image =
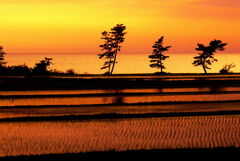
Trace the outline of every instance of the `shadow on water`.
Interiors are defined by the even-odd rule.
[[[120,95],[117,95],[116,94],[122,93],[124,92],[120,89],[113,89],[109,90],[104,90],[105,93],[109,93],[107,92],[111,93],[116,96],[115,97],[111,97],[111,101],[109,99],[109,98],[105,97],[101,100],[106,104],[109,103],[109,100],[111,103],[116,104],[121,104],[125,103],[124,100],[124,96]]]
[[[133,89],[129,88],[119,89],[112,89],[90,90],[74,90],[66,91],[62,90],[58,91],[46,91],[42,90],[38,91],[8,91],[4,93],[4,91],[0,92],[0,106],[16,106],[39,105],[76,105],[83,104],[81,105],[92,104],[122,104],[126,103],[157,102],[182,101],[204,101],[235,100],[239,100],[240,91],[240,87],[200,87],[196,88],[147,88],[139,89],[141,88]]]
[[[136,93],[144,93],[148,94],[153,93],[159,94],[158,93],[174,92],[178,93],[185,92],[205,92],[224,91],[240,91],[240,87],[222,87],[216,86],[218,87],[206,87],[190,88],[186,88],[182,87],[178,88],[133,88],[113,89],[95,89],[67,90],[40,90],[20,91],[0,91],[0,96],[30,96],[35,95],[33,96],[40,95],[38,96],[47,95],[71,95],[90,94],[117,94]]]
[[[232,90],[225,87],[213,86],[211,87],[199,87],[198,90],[200,92],[221,92],[226,91],[230,91]]]
[[[153,96],[149,95],[142,96],[130,97],[126,95],[121,95],[121,94],[133,92],[146,92],[159,94],[170,93],[172,92],[178,94],[181,98],[181,93],[188,92],[200,93],[203,92],[222,92],[231,90],[229,88],[219,87],[201,87],[197,88],[163,88],[145,89],[107,89],[102,92],[106,93],[110,93],[113,95],[109,97],[103,97],[102,100],[103,103],[106,104],[110,103],[115,104],[121,104],[128,103],[135,100],[138,100],[138,102],[145,102],[147,97],[151,97],[155,102],[161,100],[165,97],[161,96]],[[191,97],[190,95],[187,97]],[[203,99],[202,102],[204,99],[203,97]]]

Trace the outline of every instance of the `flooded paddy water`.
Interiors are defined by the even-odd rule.
[[[236,100],[240,98],[240,94],[218,94],[214,95],[183,95],[179,95],[161,96],[163,95],[158,96],[154,95],[150,96],[114,96],[92,97],[78,97],[50,98],[21,98],[13,99],[15,98],[6,99],[2,99],[1,104],[1,106],[33,106],[60,105],[93,105],[104,104],[125,103],[141,103],[162,102],[171,102],[186,101],[184,100],[191,101],[223,101]]]
[[[154,88],[144,89],[103,89],[81,90],[43,90],[21,91],[0,91],[0,156],[36,155],[47,154],[81,153],[81,152],[102,151],[117,150],[115,151],[158,149],[212,148],[240,148],[240,87],[227,87],[221,88],[206,87],[202,88],[164,88],[158,89]],[[130,118],[126,117],[121,118],[122,114],[127,115],[135,116],[147,114],[160,114],[154,117],[134,117]],[[111,116],[111,119],[102,117],[103,118],[90,118],[97,115]],[[196,115],[189,116],[177,115],[180,113],[196,113]],[[177,116],[166,115],[162,118],[161,114],[175,114]],[[66,120],[60,118],[66,116],[71,116]],[[51,120],[52,117],[58,117],[59,120]],[[49,120],[41,120],[46,116]],[[85,120],[84,116],[91,116]],[[70,118],[75,116],[79,119]],[[23,119],[29,118],[27,122]]]
[[[207,87],[201,88],[166,88],[138,89],[111,89],[77,90],[47,90],[25,91],[0,91],[0,100],[1,98],[0,106],[35,106],[58,105],[88,105],[109,104],[140,103],[163,102],[169,102],[192,101],[223,101],[238,100],[240,97],[240,87],[225,87],[221,88]]]
[[[75,153],[95,151],[107,151],[111,150],[122,151],[130,150],[153,149],[169,149],[192,148],[200,148],[233,147],[240,148],[240,137],[239,133],[240,129],[240,115],[230,115],[228,116],[182,117],[154,118],[128,119],[122,119],[78,121],[36,122],[21,122],[13,123],[9,122],[0,124],[1,133],[0,142],[0,156],[34,155],[45,154],[52,154]]]
[[[14,107],[16,108],[10,107],[0,108],[0,119],[13,118],[20,118],[33,117],[39,118],[49,116],[47,117],[56,116],[79,116],[81,119],[81,116],[89,115],[91,116],[104,114],[105,115],[110,114],[108,115],[115,114],[137,114],[135,115],[142,114],[170,114],[189,113],[212,112],[219,112],[240,111],[240,102],[229,102],[221,103],[219,102],[211,103],[198,103],[164,104],[143,105],[139,104],[131,105],[103,105],[93,106],[95,105],[88,106],[84,105],[70,106],[47,106],[43,107],[41,106],[19,107]]]

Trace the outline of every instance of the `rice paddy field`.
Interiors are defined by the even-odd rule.
[[[88,106],[84,105],[70,106],[31,106],[21,107],[23,106],[17,107],[2,107],[0,110],[0,122],[6,120],[12,120],[16,119],[20,120],[25,118],[29,118],[37,120],[41,120],[41,118],[46,117],[52,118],[70,116],[81,119],[81,117],[89,116],[108,115],[114,114],[119,116],[128,115],[135,115],[137,116],[141,114],[144,115],[151,115],[155,114],[157,116],[164,116],[168,115],[175,116],[182,115],[191,113],[192,114],[199,115],[200,112],[206,115],[211,113],[216,114],[229,114],[240,113],[239,109],[240,105],[240,102],[208,102],[204,103],[200,103],[182,103],[152,104],[147,104],[115,105],[103,105],[93,106],[95,105]]]
[[[240,148],[240,137],[239,133],[240,129],[240,117],[237,115],[231,115],[227,116],[213,116],[181,117],[152,118],[136,119],[123,119],[76,121],[30,122],[6,123],[0,123],[1,132],[0,143],[1,141],[0,156],[34,155],[54,153],[76,153],[94,151],[106,151],[113,150],[120,151],[146,149],[154,149],[199,148],[233,147]]]
[[[240,149],[240,87],[235,85],[218,88],[206,87],[143,88],[107,89],[84,89],[68,90],[64,89],[46,90],[0,90],[0,157],[19,156],[47,155],[52,154],[79,154],[89,152],[107,152],[111,151],[124,152],[134,150],[151,150],[156,149],[160,150],[173,149],[177,150],[186,149],[214,149],[219,148],[226,149]]]

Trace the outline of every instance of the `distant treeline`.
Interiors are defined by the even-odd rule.
[[[7,66],[4,57],[7,54],[3,51],[3,47],[0,46],[0,75],[7,75],[5,76],[12,75],[26,75],[24,76],[33,75],[74,75],[76,74],[73,69],[66,70],[68,71],[66,72],[62,72],[54,70],[50,70],[49,67],[49,66],[53,64],[52,61],[54,59],[45,57],[44,59],[37,63],[35,65],[33,68],[27,66],[26,64],[18,65]]]
[[[104,52],[98,55],[100,59],[104,59],[106,60],[104,64],[100,69],[108,69],[105,73],[107,75],[112,75],[115,65],[117,62],[117,55],[121,50],[121,45],[125,40],[124,36],[128,33],[125,32],[126,28],[123,24],[118,24],[112,28],[110,32],[104,31],[101,38],[105,42],[99,46],[102,50]],[[57,71],[49,70],[49,66],[53,64],[52,62],[52,58],[46,58],[35,64],[34,68],[31,68],[24,64],[15,66],[7,66],[4,57],[6,53],[3,51],[3,47],[0,46],[0,75],[52,75],[50,74],[57,75],[63,75],[65,74],[72,75],[76,74],[73,69],[69,69],[66,73]],[[208,46],[201,44],[197,44],[198,47],[194,50],[198,51],[198,56],[195,56],[192,64],[195,66],[201,66],[205,74],[207,74],[207,70],[211,70],[210,66],[218,60],[214,56],[215,51],[224,51],[227,44],[228,43],[224,43],[220,40],[212,40]],[[169,58],[169,56],[164,55],[164,52],[169,50],[173,46],[163,46],[164,37],[162,36],[152,45],[153,51],[148,57],[150,60],[150,67],[158,69],[160,70],[154,74],[162,74],[166,73],[162,70],[166,69],[163,63],[165,59]],[[237,65],[231,64],[226,64],[219,72],[223,74],[228,73],[232,73],[231,69]]]

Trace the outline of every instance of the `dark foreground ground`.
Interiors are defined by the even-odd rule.
[[[97,76],[87,77],[77,77],[73,78],[69,77],[13,77],[0,77],[0,90],[32,90],[45,89],[49,90],[54,89],[90,89],[133,88],[155,88],[170,87],[170,88],[181,87],[240,87],[240,75],[211,75],[207,76],[201,75],[187,75],[165,76],[164,77],[151,75],[134,76],[134,75],[115,76],[117,77],[101,77]],[[199,149],[169,149],[161,150],[157,149],[155,150],[135,150],[120,152],[114,151],[98,152],[59,154],[20,156],[4,157],[0,157],[0,161],[9,160],[35,160],[39,161],[58,160],[130,160],[178,160],[182,159],[187,160],[224,160],[222,159],[231,160],[235,160],[239,158],[240,150],[239,148],[233,148],[229,147],[227,148]],[[239,115],[239,110],[235,110],[233,111],[220,111],[200,112],[196,113],[192,112],[184,113],[164,113],[158,114],[152,113],[135,115],[117,114],[119,115],[114,114],[91,116],[73,116],[51,117],[51,120],[81,120],[121,118],[134,118],[157,117],[166,117],[189,116],[197,116],[226,115]],[[3,122],[36,121],[35,118],[13,118],[11,119],[0,120]],[[49,121],[49,117],[37,118],[37,121]],[[129,76],[132,78],[127,78]]]
[[[230,86],[232,87],[240,85],[240,74],[232,74],[224,75],[216,74],[202,75],[198,74],[194,75],[173,75],[150,75],[152,74],[144,75],[119,75],[107,76],[99,75],[77,76],[70,77],[64,76],[4,76],[0,76],[0,90],[40,90],[62,89],[111,89],[134,88],[148,88],[177,87],[221,87]]]
[[[136,150],[120,152],[115,151],[101,152],[93,152],[73,154],[54,154],[46,155],[28,156],[6,157],[0,158],[1,161],[9,160],[24,161],[28,161],[32,160],[37,161],[43,161],[64,160],[70,161],[75,160],[73,161],[80,160],[113,160],[150,160],[178,160],[182,159],[187,160],[211,160],[209,159],[216,160],[220,159],[223,160],[223,159],[230,160],[237,160],[238,157],[239,159],[240,149],[234,148],[217,148],[215,149],[177,149],[171,150],[173,149],[157,150]]]
[[[169,112],[155,113],[157,112],[149,113],[135,114],[119,113],[115,113],[95,114],[88,114],[90,115],[82,114],[69,115],[57,116],[40,116],[36,117],[32,116],[19,117],[7,118],[0,118],[0,123],[7,123],[12,122],[10,123],[25,122],[41,122],[46,121],[50,122],[57,121],[69,121],[69,120],[73,121],[77,121],[98,120],[104,120],[108,119],[109,120],[120,119],[124,119],[145,118],[158,118],[181,117],[202,116],[219,116],[236,115],[240,115],[240,110],[228,110],[230,111],[223,110],[215,111],[211,111],[207,110],[209,111],[195,112],[196,111],[190,112],[178,112],[180,111],[174,112]]]

